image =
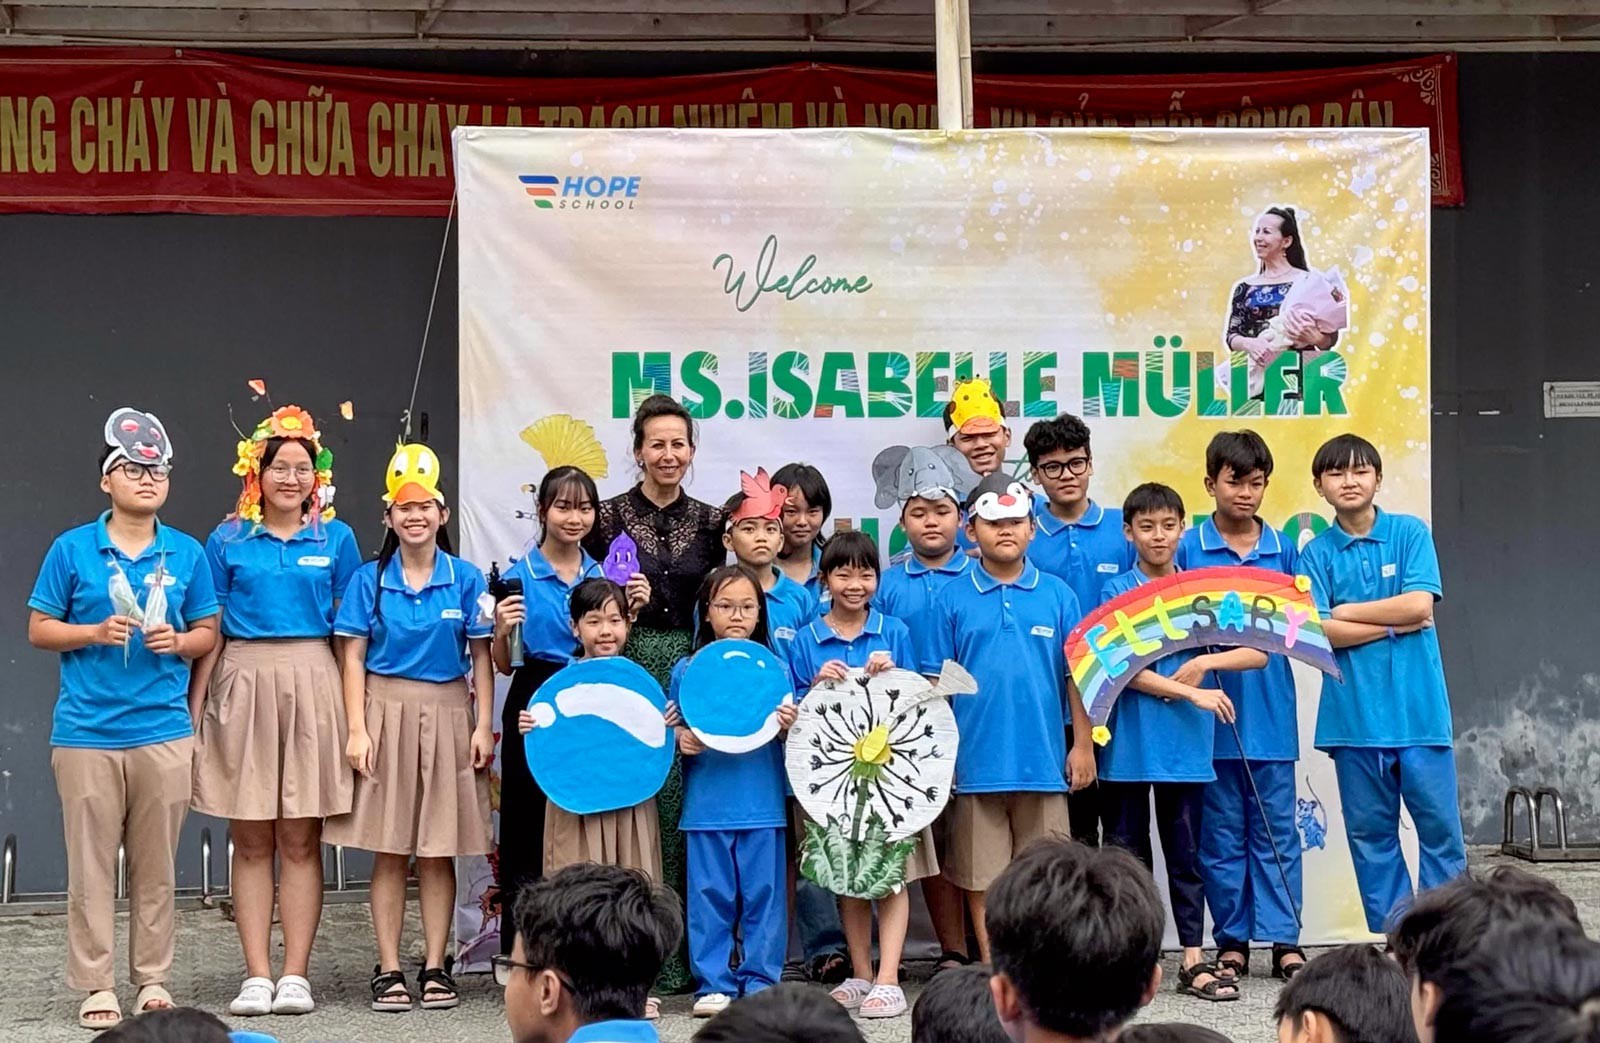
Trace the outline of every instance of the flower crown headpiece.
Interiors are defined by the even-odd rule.
[[[323,521],[334,519],[333,453],[320,444],[320,435],[310,414],[299,406],[287,405],[277,409],[268,417],[260,422],[250,436],[237,444],[237,459],[232,471],[242,479],[242,489],[235,512],[239,518],[256,523],[261,522],[261,478],[262,460],[268,440],[273,438],[296,439],[305,442],[312,458],[315,475],[309,498]]]

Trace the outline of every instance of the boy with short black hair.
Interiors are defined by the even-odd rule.
[[[1295,682],[1286,656],[1270,655],[1264,669],[1220,674],[1220,685],[1235,706],[1237,730],[1217,721],[1214,753],[1216,781],[1206,788],[1200,858],[1206,898],[1211,910],[1219,963],[1241,977],[1248,974],[1251,940],[1272,943],[1272,975],[1284,979],[1304,965],[1305,954],[1298,946],[1302,869],[1296,822],[1295,762],[1298,758],[1298,726]],[[1213,512],[1181,537],[1177,558],[1180,568],[1249,566],[1295,576],[1297,555],[1293,540],[1257,517],[1275,464],[1265,440],[1253,430],[1217,432],[1206,449],[1206,489],[1215,502]]]
[[[1315,958],[1281,991],[1273,1014],[1280,1043],[1417,1043],[1412,1027],[1409,993],[1405,979],[1396,964],[1368,944],[1348,945]]]
[[[1486,944],[1484,940],[1502,926],[1519,922],[1543,922],[1553,927],[1583,930],[1574,901],[1549,880],[1513,866],[1500,866],[1480,875],[1464,874],[1423,894],[1396,920],[1388,939],[1395,961],[1409,980],[1419,1036],[1431,1037],[1431,1022],[1443,999],[1443,985],[1450,969],[1464,962]]]
[[[992,970],[985,965],[973,964],[937,973],[929,982],[913,1007],[911,1043],[1009,1043],[1009,1038],[997,1015],[991,990]]]
[[[506,1015],[514,1043],[656,1043],[655,1027],[643,1020],[649,991],[667,955],[675,950],[683,932],[683,918],[675,895],[653,884],[643,873],[617,866],[585,863],[569,866],[523,889],[514,910],[518,930],[510,956],[492,956],[497,981],[505,987]]]
[[[1520,921],[1492,931],[1474,953],[1446,973],[1442,986],[1444,1001],[1424,1019],[1413,995],[1413,1014],[1417,1019],[1417,1037],[1425,1043],[1595,1043],[1600,1039],[1600,946],[1579,929],[1534,918]]]
[[[1203,960],[1204,896],[1199,859],[1206,785],[1216,780],[1213,755],[1216,728],[1212,715],[1229,725],[1235,716],[1232,701],[1217,685],[1214,672],[1254,670],[1266,664],[1266,654],[1246,647],[1213,651],[1181,650],[1134,675],[1113,705],[1107,723],[1110,739],[1099,751],[1099,770],[1108,841],[1132,850],[1148,867],[1153,865],[1150,812],[1151,794],[1166,867],[1173,916],[1183,953],[1179,973],[1180,992],[1211,1002],[1238,1000],[1239,992],[1233,974]],[[1140,559],[1133,568],[1107,581],[1101,593],[1102,604],[1149,582],[1178,572],[1175,556],[1186,519],[1182,498],[1169,486],[1147,482],[1131,491],[1123,505],[1124,528]]]
[[[1012,1041],[1088,1041],[1108,1038],[1154,996],[1161,983],[1160,953],[1165,917],[1152,874],[1126,851],[1113,847],[1093,848],[1061,838],[1036,841],[1023,851],[994,882],[988,901],[995,970],[991,986],[996,1014]]]
[[[967,532],[980,551],[980,561],[940,591],[933,616],[936,639],[931,661],[955,660],[975,677],[982,695],[951,700],[962,740],[957,753],[945,868],[949,882],[966,891],[981,959],[987,961],[989,949],[985,923],[985,892],[1019,849],[1035,838],[1070,831],[1066,792],[1093,783],[1094,761],[1087,714],[1068,682],[1063,644],[1082,615],[1076,597],[1062,580],[1039,571],[1025,556],[1034,528],[1029,491],[1021,483],[995,472],[981,481],[967,500]],[[1066,737],[1069,718],[1075,736],[1069,756]]]
[[[1123,529],[1122,513],[1118,507],[1103,507],[1089,497],[1089,484],[1094,473],[1090,429],[1079,417],[1064,412],[1053,419],[1037,421],[1025,434],[1024,443],[1034,483],[1044,491],[1044,500],[1035,499],[1036,534],[1028,549],[1029,558],[1041,571],[1061,577],[1073,591],[1085,612],[1098,604],[1104,582],[1132,567],[1136,557]],[[1095,786],[1068,795],[1074,837],[1086,843],[1099,844],[1101,819],[1101,795]]]
[[[848,1012],[826,994],[797,983],[783,983],[758,993],[747,995],[737,1000],[698,1031],[693,1038],[694,1043],[862,1043],[863,1036]]]
[[[1413,897],[1412,881],[1399,844],[1400,805],[1403,801],[1415,825],[1419,847],[1418,885],[1427,891],[1464,872],[1466,863],[1459,808],[1450,705],[1433,620],[1434,604],[1443,597],[1437,555],[1428,527],[1420,518],[1382,511],[1373,502],[1382,482],[1382,463],[1377,448],[1361,437],[1346,433],[1328,441],[1316,453],[1311,468],[1316,489],[1335,510],[1335,522],[1306,545],[1300,559],[1343,679],[1323,676],[1314,745],[1334,759],[1347,837],[1369,929],[1380,934],[1396,910]]]

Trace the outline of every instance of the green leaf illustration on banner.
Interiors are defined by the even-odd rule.
[[[893,842],[887,841],[887,830],[881,818],[874,813],[868,819],[860,840],[852,840],[848,834],[850,823],[840,819],[830,819],[826,827],[807,820],[799,868],[806,878],[834,894],[867,899],[880,899],[904,888],[907,862],[918,841],[916,837]]]

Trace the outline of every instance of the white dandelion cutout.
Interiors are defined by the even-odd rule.
[[[947,660],[937,683],[908,670],[894,669],[872,676],[856,671],[846,681],[821,683],[807,692],[786,743],[786,770],[796,797],[809,817],[801,854],[801,872],[809,879],[835,894],[876,899],[902,889],[907,858],[915,847],[917,834],[932,824],[949,800],[958,744],[957,726],[946,696],[975,693],[978,685],[964,668]]]

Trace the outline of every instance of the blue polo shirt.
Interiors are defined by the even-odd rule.
[[[182,739],[193,734],[187,699],[190,664],[178,655],[157,655],[146,650],[140,631],[135,627],[127,648],[91,645],[61,654],[59,689],[50,741],[53,746],[105,749],[125,749]],[[97,521],[63,532],[48,549],[28,604],[30,609],[73,625],[97,625],[114,613],[109,591],[112,560],[121,566],[142,608],[147,602],[156,569],[164,564],[168,622],[180,631],[217,613],[219,607],[201,545],[191,536],[158,522],[153,543],[135,558],[126,557],[112,542],[106,528],[109,511]]]
[[[1103,586],[1111,578],[1133,567],[1136,557],[1132,545],[1124,535],[1122,514],[1119,508],[1105,508],[1091,500],[1085,512],[1076,523],[1063,522],[1050,512],[1048,500],[1041,497],[1035,500],[1036,531],[1027,551],[1028,557],[1040,570],[1063,579],[1085,607],[1098,605]]]
[[[956,794],[1000,792],[1065,792],[1067,689],[1064,640],[1081,615],[1076,597],[1062,579],[1043,573],[1029,561],[1015,583],[1001,583],[976,561],[963,576],[947,583],[935,600],[933,660],[955,659],[974,676],[979,692],[951,699],[960,734],[954,784]]]
[[[790,663],[796,691],[802,698],[811,687],[821,667],[830,660],[840,660],[851,668],[863,668],[874,651],[888,652],[896,667],[915,670],[916,654],[909,631],[903,622],[872,607],[861,633],[848,642],[834,631],[825,618],[818,617],[802,629],[791,646]]]
[[[774,565],[773,572],[777,579],[772,589],[764,591],[768,617],[769,645],[786,662],[795,637],[802,628],[818,617],[819,607],[815,594],[811,589],[794,581]]]
[[[685,831],[728,831],[786,827],[784,742],[778,736],[760,748],[743,754],[731,754],[709,749],[681,759],[684,793],[679,829]],[[669,701],[680,701],[682,679],[690,661],[687,656],[676,663],[670,675]]]
[[[340,605],[335,626],[337,635],[368,639],[365,660],[368,672],[385,676],[438,683],[459,680],[470,670],[469,640],[490,638],[493,624],[482,615],[478,601],[487,589],[483,574],[473,565],[438,549],[432,575],[421,590],[408,587],[398,552],[391,558],[380,579],[377,561],[366,563],[357,572]],[[381,614],[376,616],[374,601],[381,586]]]
[[[581,1026],[568,1038],[568,1043],[660,1043],[658,1032],[651,1022],[640,1020],[617,1020],[592,1023]]]
[[[1345,680],[1339,682],[1324,674],[1314,744],[1320,750],[1341,747],[1453,746],[1452,719],[1436,631],[1431,628],[1334,651]],[[1379,511],[1370,534],[1352,537],[1335,523],[1315,537],[1300,554],[1300,569],[1311,578],[1316,608],[1325,615],[1343,603],[1379,600],[1408,592],[1425,591],[1440,601],[1442,588],[1435,546],[1424,522],[1417,517]]]
[[[947,562],[937,567],[930,567],[913,554],[883,574],[874,601],[875,606],[888,615],[904,621],[911,633],[917,662],[906,666],[928,676],[937,676],[944,662],[938,655],[939,642],[936,633],[935,603],[938,595],[953,579],[964,575],[975,566],[974,559],[957,549]]]
[[[1215,715],[1186,701],[1168,700],[1129,687],[1119,692],[1106,725],[1112,737],[1097,753],[1099,777],[1112,782],[1214,782]],[[1109,580],[1103,588],[1101,604],[1150,581],[1137,566]],[[1162,658],[1149,668],[1162,676],[1171,678],[1182,664],[1200,654],[1202,650],[1186,649]],[[1215,675],[1208,672],[1196,687],[1218,688]],[[1233,744],[1231,728],[1227,743]]]
[[[503,574],[504,579],[517,578],[522,581],[526,617],[523,625],[522,638],[526,657],[567,665],[576,657],[578,643],[572,632],[570,608],[571,590],[586,579],[604,576],[603,567],[585,551],[580,550],[581,564],[577,575],[570,585],[559,575],[543,556],[539,548],[533,547]]]
[[[959,551],[969,551],[976,549],[976,544],[967,537],[967,526],[968,518],[964,509],[961,515],[956,538],[956,546]],[[1048,510],[1048,500],[1043,494],[1037,491],[1032,491],[1032,509],[1035,517]]]
[[[1295,761],[1299,755],[1296,691],[1289,660],[1281,655],[1269,655],[1267,665],[1260,670],[1218,672],[1218,681],[1235,705],[1238,729],[1247,759],[1265,761]],[[1298,555],[1290,536],[1261,523],[1255,547],[1242,558],[1230,547],[1209,516],[1183,533],[1176,556],[1179,568],[1229,567],[1248,566],[1296,575]],[[1215,721],[1215,757],[1219,760],[1238,760],[1241,754],[1231,727],[1219,720]]]
[[[227,637],[237,639],[327,638],[333,631],[335,607],[362,561],[352,529],[341,520],[309,524],[286,541],[274,536],[262,525],[231,518],[215,528],[205,544],[217,597],[223,608],[221,631]]]

